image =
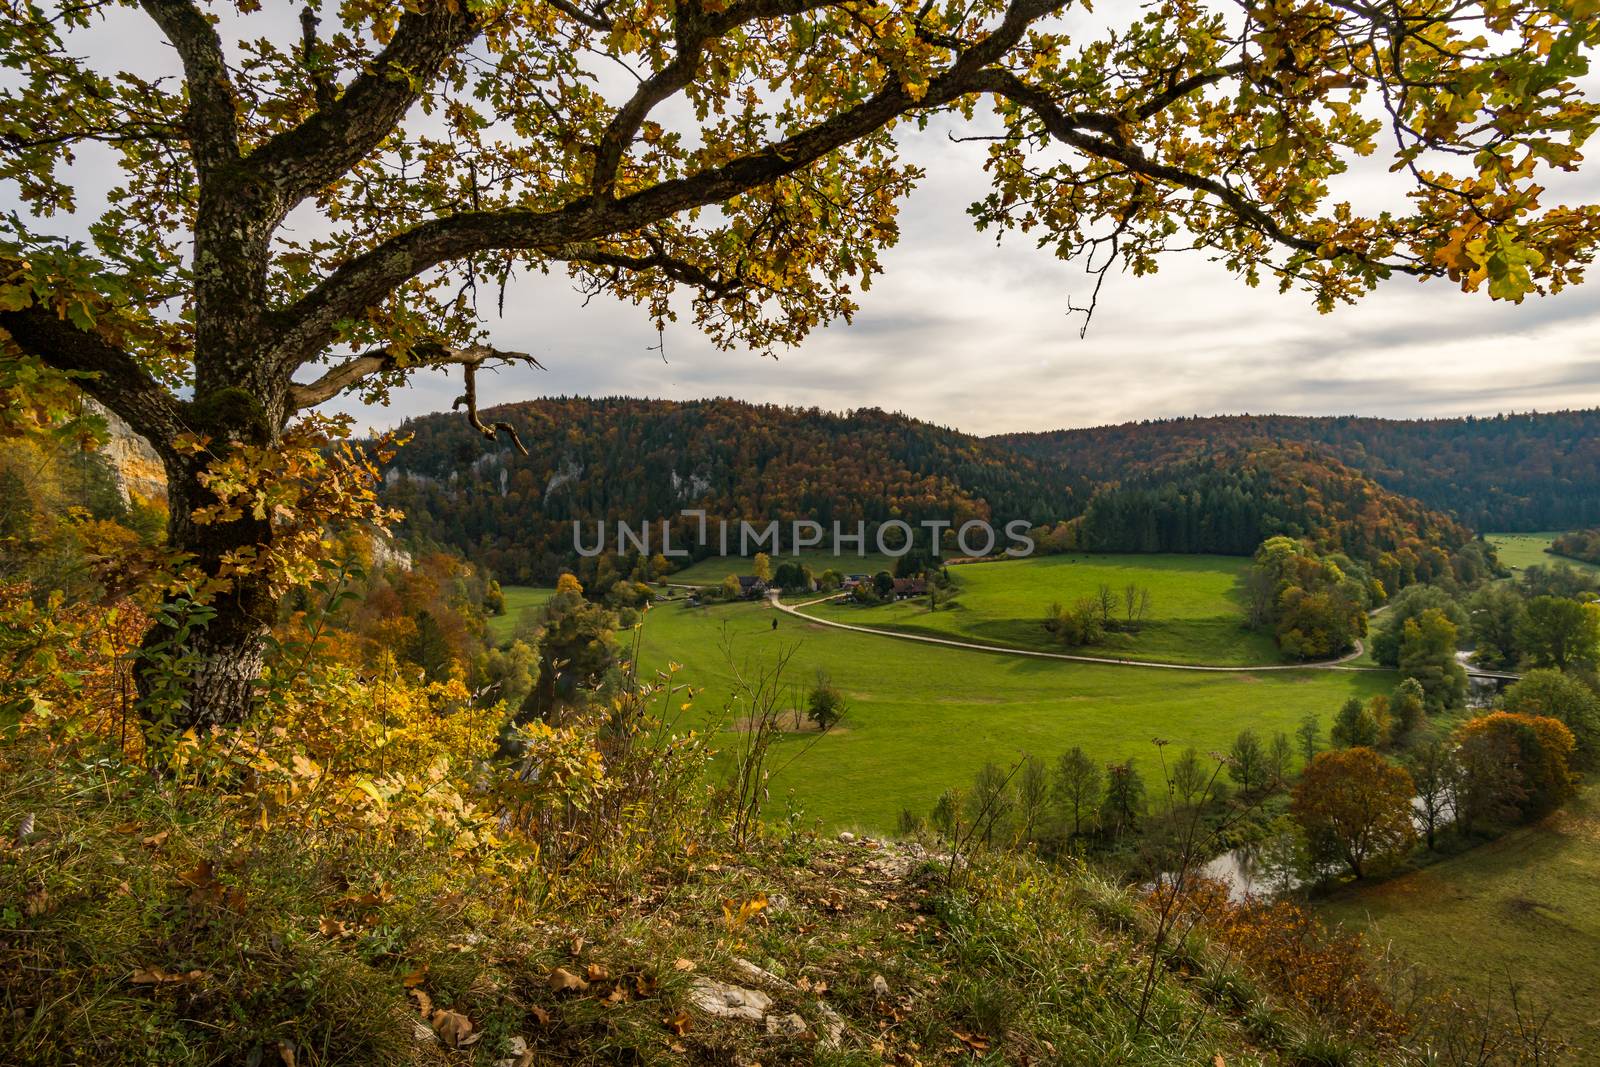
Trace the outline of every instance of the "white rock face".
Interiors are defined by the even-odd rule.
[[[575,460],[570,460],[559,469],[552,473],[545,488],[544,495],[548,496],[556,490],[581,476],[583,472],[583,466]]]
[[[114,413],[94,401],[85,398],[86,407],[106,420],[109,438],[102,451],[124,502],[130,502],[134,493],[147,500],[164,498],[166,493],[165,471],[160,457],[149,443]]]

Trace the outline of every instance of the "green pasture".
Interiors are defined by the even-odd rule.
[[[1532,565],[1552,566],[1558,563],[1566,563],[1576,568],[1600,572],[1600,566],[1558,555],[1547,551],[1558,532],[1536,532],[1532,533],[1491,533],[1483,535],[1495,548],[1499,559],[1514,571],[1520,571]]]
[[[1307,711],[1323,716],[1325,727],[1343,700],[1393,688],[1392,674],[1313,670],[1251,673],[1215,673],[1074,663],[956,649],[834,629],[786,616],[756,602],[697,607],[672,602],[651,608],[642,625],[641,660],[646,669],[681,664],[676,679],[699,690],[681,725],[725,729],[749,713],[735,699],[734,666],[747,675],[773,665],[783,649],[795,650],[785,673],[786,706],[800,707],[819,670],[825,670],[851,703],[845,722],[826,736],[803,732],[785,738],[774,754],[769,815],[781,815],[788,794],[827,826],[892,831],[903,807],[925,812],[944,788],[965,785],[986,760],[1008,765],[1024,751],[1051,760],[1073,745],[1083,745],[1097,760],[1112,761],[1135,756],[1152,779],[1157,775],[1156,737],[1205,751],[1225,750],[1240,730],[1291,731]],[[725,732],[722,748],[736,736]]]
[[[488,621],[489,636],[496,643],[503,643],[509,640],[525,612],[543,606],[554,594],[554,588],[507,585],[500,587],[505,601],[505,612],[501,615],[490,617]]]
[[[1539,825],[1518,829],[1494,841],[1386,882],[1344,892],[1320,907],[1325,918],[1365,931],[1375,942],[1392,944],[1398,954],[1479,1000],[1488,999],[1509,1011],[1509,984],[1514,982],[1531,1019],[1548,1009],[1553,1012],[1551,1030],[1579,1040],[1591,1056],[1600,1052],[1600,1021],[1584,991],[1600,990],[1600,790],[1591,788]],[[1581,1054],[1569,1062],[1595,1062]]]
[[[925,598],[871,607],[824,602],[805,610],[820,617],[861,625],[1017,648],[1075,652],[1177,663],[1225,665],[1256,665],[1282,662],[1270,634],[1246,630],[1238,578],[1251,562],[1247,558],[1203,555],[1092,555],[1072,554],[970,564],[948,569],[958,589],[954,603],[931,611]],[[1116,596],[1115,617],[1124,619],[1123,593],[1129,584],[1150,591],[1150,612],[1135,632],[1113,635],[1105,645],[1065,650],[1042,626],[1051,602],[1070,605],[1081,597],[1094,595],[1103,583]]]
[[[819,574],[828,569],[834,569],[844,574],[857,573],[873,574],[885,570],[893,572],[896,559],[876,553],[859,556],[853,554],[837,555],[828,552],[807,550],[795,555],[771,555],[771,565],[774,570],[784,562],[794,560],[810,567],[814,573]],[[694,585],[719,585],[727,575],[747,575],[753,573],[750,558],[737,556],[714,556],[690,565],[669,575],[667,579],[670,583]]]

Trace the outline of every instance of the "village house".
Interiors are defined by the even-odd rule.
[[[898,600],[919,597],[927,594],[927,584],[925,579],[919,578],[896,578],[893,582],[893,588],[891,592],[891,599]]]

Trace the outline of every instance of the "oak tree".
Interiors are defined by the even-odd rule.
[[[459,367],[466,417],[490,439],[511,430],[479,418],[475,373],[528,355],[494,347],[482,306],[517,273],[566,268],[584,289],[643,305],[664,327],[684,292],[696,325],[720,345],[772,349],[851,313],[897,235],[896,208],[920,175],[898,152],[897,132],[946,112],[986,141],[992,191],[971,208],[979,227],[1018,231],[1102,278],[1114,267],[1149,273],[1167,252],[1199,246],[1250,285],[1267,276],[1330,309],[1395,275],[1439,278],[1510,301],[1577,282],[1594,251],[1600,211],[1541,202],[1549,171],[1575,168],[1597,113],[1577,82],[1600,35],[1596,0],[1367,3],[1275,0],[1236,9],[1199,0],[1166,0],[1079,35],[1073,0],[979,0],[975,4],[846,0],[370,0],[308,5],[296,20],[251,0],[0,1],[0,182],[23,206],[0,237],[0,383],[9,422],[58,414],[79,387],[120,415],[160,453],[168,479],[171,543],[201,575],[215,615],[189,639],[186,717],[193,724],[237,721],[250,706],[277,600],[314,544],[321,499],[280,499],[338,426],[309,417],[341,394],[379,401],[422,367]],[[172,47],[171,76],[149,77],[94,60],[90,40],[148,17]],[[1392,203],[1369,211],[1339,199],[1334,185],[1355,159],[1381,150],[1392,165]],[[121,171],[103,206],[90,206],[91,160],[109,155]]]

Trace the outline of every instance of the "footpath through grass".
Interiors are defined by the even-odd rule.
[[[1569,805],[1540,824],[1515,830],[1500,839],[1387,882],[1343,893],[1320,906],[1324,918],[1365,930],[1377,943],[1391,942],[1403,958],[1421,965],[1445,981],[1477,997],[1506,1000],[1507,981],[1515,981],[1531,1002],[1554,1010],[1553,1026],[1595,1055],[1600,1052],[1600,1019],[1593,1010],[1593,993],[1600,988],[1600,789],[1590,787]]]
[[[1022,649],[1073,652],[1165,662],[1230,666],[1268,665],[1283,662],[1270,634],[1246,630],[1238,581],[1250,562],[1248,558],[1205,555],[1101,555],[1073,554],[981,563],[949,568],[957,587],[955,604],[931,612],[925,598],[872,607],[849,604],[817,604],[806,611],[834,621]],[[1103,584],[1117,597],[1115,616],[1124,619],[1123,591],[1130,585],[1150,592],[1149,611],[1135,633],[1113,635],[1102,645],[1066,649],[1045,630],[1042,622],[1052,601],[1070,605],[1084,596],[1094,596]]]
[[[752,602],[696,608],[677,603],[654,606],[645,618],[641,661],[648,670],[681,663],[680,680],[700,690],[687,722],[724,728],[749,714],[733,700],[736,685],[723,643],[746,675],[773,663],[782,649],[796,650],[784,678],[790,690],[784,706],[800,707],[820,669],[845,693],[851,707],[843,724],[825,736],[802,732],[785,738],[773,755],[769,815],[780,816],[788,794],[827,826],[890,831],[905,807],[924,814],[946,787],[966,785],[987,760],[1008,766],[1026,751],[1050,761],[1075,744],[1105,762],[1135,757],[1150,780],[1157,778],[1155,736],[1204,751],[1225,750],[1244,727],[1254,728],[1267,740],[1275,730],[1291,732],[1307,711],[1321,715],[1325,732],[1342,701],[1392,689],[1396,675],[1322,670],[1221,674],[1052,661],[932,646],[807,624]]]

